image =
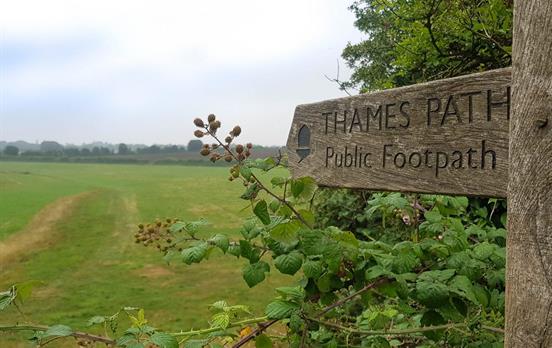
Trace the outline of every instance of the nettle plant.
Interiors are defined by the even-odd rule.
[[[261,316],[254,316],[246,306],[219,301],[212,305],[213,315],[204,329],[167,333],[150,326],[141,309],[125,308],[111,316],[93,317],[89,323],[115,332],[120,315],[130,316],[132,325],[118,337],[96,336],[72,330],[62,326],[21,328],[35,331],[34,339],[41,344],[62,336],[75,336],[81,341],[96,342],[125,347],[239,347],[253,340],[257,347],[288,346],[295,347],[497,347],[503,346],[504,303],[505,231],[463,197],[385,193],[370,194],[361,214],[344,215],[365,227],[348,231],[344,227],[324,226],[321,222],[336,221],[334,217],[316,218],[312,208],[318,206],[321,211],[333,203],[324,193],[320,194],[313,179],[276,176],[271,170],[284,166],[283,158],[251,159],[252,145],[235,144],[242,128],[235,126],[224,139],[217,134],[222,124],[212,114],[206,120],[195,119],[195,135],[200,138],[210,137],[215,141],[201,148],[201,154],[216,162],[222,160],[229,162],[229,180],[243,184],[244,191],[240,198],[251,203],[252,216],[244,221],[239,239],[223,234],[209,234],[206,222],[172,219],[139,225],[135,237],[136,242],[159,249],[166,261],[190,264],[203,262],[224,262],[224,258],[206,260],[217,248],[225,255],[243,260],[242,278],[250,288],[264,281],[270,271],[294,276],[291,286],[275,288],[275,296]],[[271,336],[269,328],[276,324],[288,331],[285,336]],[[339,215],[339,207],[346,209],[351,200],[344,196],[348,203],[338,203],[331,213]],[[18,293],[15,285],[8,301],[0,299],[6,305],[15,301]],[[387,232],[396,238],[383,238]],[[18,326],[0,328],[17,330]]]

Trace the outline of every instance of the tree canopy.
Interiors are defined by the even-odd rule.
[[[361,92],[396,87],[503,67],[511,65],[512,26],[512,0],[356,0],[350,8],[356,16],[355,26],[367,36],[367,40],[354,44],[349,43],[341,55],[353,70],[352,78],[340,86],[344,88],[354,87],[359,88]]]

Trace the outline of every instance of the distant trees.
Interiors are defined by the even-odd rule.
[[[165,154],[174,153],[185,152],[186,150],[187,149],[183,146],[171,145],[164,146],[156,145],[152,145],[148,147],[137,148],[136,153],[141,154]]]
[[[200,151],[203,145],[203,143],[202,141],[197,139],[194,139],[189,141],[187,147],[187,151],[192,152],[196,152]]]
[[[63,145],[60,144],[54,141],[43,141],[40,145],[40,151],[45,153],[52,154],[58,154],[63,153],[64,149]]]
[[[15,146],[11,145],[9,145],[4,148],[3,153],[8,156],[17,156],[19,153],[19,148]]]
[[[119,155],[123,155],[130,154],[131,152],[131,151],[127,145],[123,143],[120,143],[118,146],[118,153]]]

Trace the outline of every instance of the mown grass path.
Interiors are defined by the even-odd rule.
[[[198,265],[164,264],[161,253],[134,243],[133,236],[137,223],[169,216],[192,220],[202,218],[208,219],[212,224],[204,229],[207,236],[220,231],[234,236],[245,213],[239,211],[248,204],[239,198],[242,187],[235,183],[228,183],[226,168],[154,166],[16,163],[0,163],[0,215],[2,223],[0,227],[1,245],[8,246],[21,245],[8,255],[0,255],[0,287],[4,288],[18,281],[39,280],[46,282],[23,307],[24,313],[32,313],[32,322],[48,324],[61,323],[77,328],[83,328],[91,316],[113,313],[123,306],[143,307],[151,323],[172,330],[205,326],[209,317],[208,304],[223,298],[231,303],[250,304],[259,314],[272,294],[271,288],[277,285],[290,283],[294,278],[274,274],[261,285],[250,291],[241,278],[242,260],[224,256],[224,262],[209,260]],[[0,323],[21,321],[22,317],[13,309],[0,314]],[[221,258],[222,254],[214,254],[212,258]],[[22,226],[15,231],[14,226]]]

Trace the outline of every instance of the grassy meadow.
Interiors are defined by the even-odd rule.
[[[171,330],[205,327],[209,316],[208,305],[222,298],[233,304],[250,304],[255,314],[261,314],[264,306],[273,294],[271,287],[292,282],[293,278],[274,273],[264,283],[250,290],[241,278],[242,261],[230,256],[215,260],[222,257],[220,253],[198,265],[187,266],[179,263],[168,265],[162,260],[162,255],[153,248],[135,244],[133,237],[138,223],[166,217],[178,217],[186,220],[207,219],[211,224],[204,228],[206,234],[221,233],[238,234],[242,219],[248,215],[247,202],[239,199],[243,186],[227,181],[228,169],[217,167],[161,166],[137,165],[0,162],[0,289],[4,290],[14,283],[29,280],[42,280],[46,285],[37,288],[22,308],[23,316],[13,308],[0,313],[0,324],[29,321],[44,324],[62,323],[75,328],[83,328],[91,316],[112,314],[124,306],[143,307],[151,325]],[[0,346],[15,346],[15,336],[0,336]]]

